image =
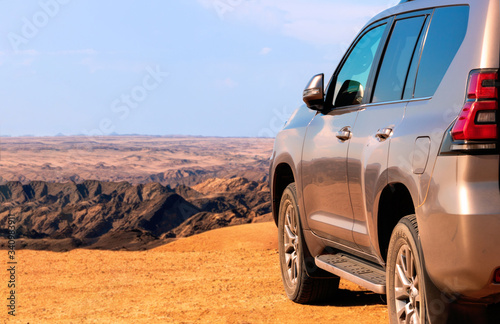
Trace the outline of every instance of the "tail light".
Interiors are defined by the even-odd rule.
[[[500,284],[500,269],[497,269],[494,274],[494,277],[493,282],[496,284]]]
[[[466,102],[459,116],[457,121],[451,131],[452,138],[456,141],[459,140],[467,141],[474,140],[494,140],[498,139],[497,122],[496,118],[498,109],[498,90],[497,86],[498,72],[489,72],[473,71],[470,75]]]
[[[477,154],[490,154],[492,151],[497,152],[498,142],[499,138],[497,122],[499,114],[499,92],[498,88],[499,84],[498,80],[499,70],[473,70],[469,75],[467,90],[467,97],[463,107],[454,125],[447,131],[442,144],[440,154],[460,154],[464,153],[468,154],[472,153]]]

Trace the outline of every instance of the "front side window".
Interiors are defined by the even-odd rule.
[[[353,49],[338,74],[336,81],[333,99],[333,106],[338,107],[360,104],[364,97],[366,87],[375,56],[381,41],[386,25],[384,24],[372,29],[362,36]]]
[[[410,63],[414,55],[417,43],[425,21],[425,16],[418,16],[420,17],[409,18],[396,21],[388,44],[384,56],[377,79],[372,102],[379,102],[401,100],[403,95],[403,90],[407,80]]]

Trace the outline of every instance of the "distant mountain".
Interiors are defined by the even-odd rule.
[[[17,181],[27,184],[31,181],[57,182],[61,183],[86,179],[117,182],[126,181],[134,185],[155,182],[173,187],[180,185],[192,186],[212,178],[230,178],[239,177],[258,182],[266,181],[269,168],[269,159],[273,145],[273,140],[230,138],[222,138],[159,136],[138,136],[117,135],[103,137],[81,136],[38,137],[32,138],[9,137],[2,138],[0,148],[2,156],[0,163],[0,182]]]
[[[8,217],[15,217],[19,248],[66,250],[78,247],[105,249],[143,249],[165,243],[175,238],[188,236],[216,228],[261,220],[262,216],[270,212],[270,194],[266,183],[252,181],[242,178],[210,179],[193,187],[183,185],[177,186],[175,190],[157,183],[133,185],[127,182],[111,182],[91,181],[59,183],[36,181],[25,184],[18,182],[8,182],[0,187],[0,236],[7,237]],[[2,240],[0,246],[6,247],[6,241]]]

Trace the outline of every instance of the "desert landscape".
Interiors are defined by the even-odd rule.
[[[277,250],[277,230],[270,214],[270,194],[268,186],[268,161],[274,140],[263,138],[235,138],[110,136],[106,137],[45,137],[0,138],[0,243],[6,266],[9,261],[9,224],[15,223],[16,299],[16,317],[8,316],[7,309],[1,314],[4,322],[29,323],[128,323],[132,322],[175,323],[221,322],[226,323],[307,323],[333,321],[340,323],[383,323],[388,321],[384,297],[342,280],[338,295],[324,304],[309,306],[295,304],[287,299],[281,284]],[[5,301],[9,296],[9,271],[4,271],[2,277],[6,288],[0,291]]]
[[[266,181],[265,177],[268,171],[268,161],[273,147],[273,139],[265,138],[172,137],[146,136],[104,136],[100,137],[78,136],[61,136],[59,137],[0,137],[0,182],[17,181],[24,183],[32,181],[59,182],[94,180],[112,182],[126,181],[132,184],[142,184],[154,182],[173,187],[179,184],[190,185],[197,184],[210,178],[221,178],[242,177],[255,181]]]
[[[8,217],[15,217],[19,248],[65,251],[80,247],[107,249],[143,250],[169,242],[176,238],[189,236],[220,227],[270,220],[270,195],[267,182],[268,162],[272,146],[271,139],[129,136],[100,137],[2,138],[0,157],[0,228],[5,237]],[[6,240],[0,240],[0,247],[6,247]]]
[[[283,291],[278,262],[276,229],[273,223],[266,222],[219,229],[190,237],[146,251],[98,251],[79,249],[64,253],[24,250],[20,251],[18,256],[19,266],[18,315],[13,322],[22,323],[327,323],[388,323],[385,301],[379,296],[346,281],[342,281],[337,297],[326,303],[314,306],[298,305],[288,300]],[[7,275],[3,272],[3,281],[7,282]]]

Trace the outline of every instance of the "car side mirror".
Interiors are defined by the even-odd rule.
[[[350,80],[346,80],[342,85],[335,101],[335,107],[340,107],[361,104],[364,96],[364,89],[361,83],[356,81]]]
[[[323,110],[324,106],[324,74],[318,74],[313,77],[308,84],[305,89],[303,93],[303,101],[306,103],[307,107],[313,110]]]

